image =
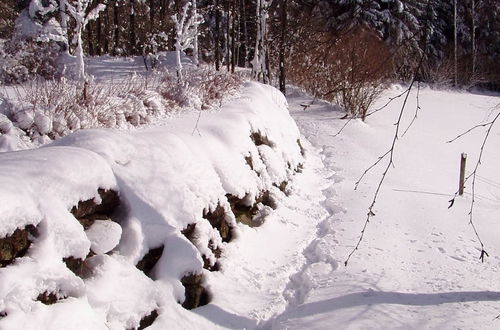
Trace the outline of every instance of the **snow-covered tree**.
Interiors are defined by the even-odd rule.
[[[176,60],[177,74],[180,81],[183,81],[181,56],[181,52],[189,48],[193,48],[193,42],[194,42],[198,32],[198,26],[201,21],[201,16],[197,14],[195,5],[190,0],[183,5],[180,16],[177,13],[172,16],[175,23],[175,42]]]
[[[87,24],[91,21],[97,19],[101,12],[106,9],[106,3],[101,3],[99,4],[91,10],[88,9],[92,2],[91,0],[63,0],[60,2],[65,2],[65,6],[69,14],[75,21],[73,40],[73,44],[77,47],[75,48],[76,66],[76,78],[79,80],[85,80],[85,70],[82,34]]]
[[[256,34],[254,56],[251,62],[252,68],[252,77],[265,83],[270,82],[270,77],[268,57],[269,52],[268,47],[268,29],[269,7],[272,1],[273,0],[257,0],[256,7]]]

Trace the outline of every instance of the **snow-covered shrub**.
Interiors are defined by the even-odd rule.
[[[28,10],[22,11],[15,23],[15,28],[12,36],[4,45],[3,50],[0,54],[0,81],[4,83],[11,84],[22,82],[36,76],[40,76],[49,79],[53,78],[59,73],[58,60],[61,52],[63,39],[61,27],[55,18],[45,14],[50,12],[53,16],[53,8],[41,14],[41,9],[30,6]]]
[[[21,87],[15,99],[6,100],[3,112],[12,123],[33,141],[44,143],[51,139],[59,138],[79,129],[96,128],[129,128],[147,124],[156,118],[160,118],[172,112],[217,108],[227,98],[235,94],[242,84],[244,76],[218,72],[208,68],[196,68],[186,72],[184,81],[179,83],[175,71],[159,71],[145,76],[137,75],[115,82],[102,82],[92,81],[84,82],[63,79],[53,80],[35,79]]]
[[[5,43],[4,54],[0,53],[0,81],[6,84],[14,84],[26,81],[32,77],[39,76],[49,79],[54,78],[59,72],[57,61],[60,51],[59,46],[54,42],[43,43],[30,40],[10,40]]]
[[[184,82],[179,82],[174,71],[165,71],[162,81],[161,94],[166,101],[175,106],[184,107],[193,107],[197,109],[205,109],[218,106],[224,99],[224,98],[233,94],[238,90],[245,78],[243,74],[231,74],[226,72],[216,71],[209,67],[201,67],[196,69],[192,69],[184,73]]]

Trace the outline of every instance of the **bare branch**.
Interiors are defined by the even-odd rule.
[[[416,107],[414,116],[410,123],[402,135],[402,137],[404,137],[408,131],[410,129],[417,118],[419,110],[421,110],[421,108],[419,102],[420,84],[420,82],[418,82],[417,86],[416,103]]]
[[[397,120],[391,147],[386,153],[379,157],[379,159],[366,170],[356,184],[355,190],[356,189],[363,177],[372,169],[385,158],[389,155],[389,161],[386,166],[373,197],[372,201],[368,209],[367,216],[357,243],[346,259],[343,265],[347,266],[350,259],[358,249],[364,237],[366,229],[371,218],[375,216],[373,210],[381,188],[390,169],[394,164],[394,153],[399,134],[401,121],[404,113],[409,96],[413,86],[416,81],[417,74],[423,62],[424,56],[424,52],[414,73],[412,81],[406,91],[406,95]]]
[[[493,120],[487,123],[476,125],[465,132],[461,134],[452,140],[448,141],[448,144],[467,134],[473,130],[480,127],[488,127],[484,136],[482,142],[478,159],[476,163],[473,171],[466,177],[465,182],[472,177],[471,196],[471,200],[469,212],[469,223],[473,229],[475,235],[481,247],[480,258],[481,262],[484,262],[484,258],[489,256],[485,250],[483,242],[479,234],[475,225],[473,216],[474,214],[474,208],[476,197],[476,184],[477,174],[483,155],[485,147],[489,137],[491,131],[496,122],[500,116],[500,111],[494,118]],[[458,194],[458,190],[454,196],[452,200],[450,200],[450,204],[449,209],[453,206],[455,200]]]

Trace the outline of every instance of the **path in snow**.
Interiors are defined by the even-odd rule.
[[[337,119],[344,115],[327,104],[317,102],[304,111],[300,104],[310,102],[311,98],[295,92],[289,99],[291,111],[303,134],[320,151],[324,166],[322,191],[326,199],[321,204],[331,213],[318,224],[316,237],[304,251],[305,264],[292,278],[285,293],[288,304],[285,312],[277,316],[266,325],[274,329],[389,328],[500,328],[500,320],[493,320],[500,312],[500,283],[497,278],[500,267],[500,180],[497,169],[500,162],[500,128],[494,129],[479,173],[483,179],[476,183],[477,195],[475,217],[479,231],[491,256],[484,265],[478,262],[478,245],[467,219],[470,202],[470,186],[464,198],[459,198],[452,209],[448,210],[448,201],[456,190],[460,152],[469,153],[469,170],[475,164],[482,137],[482,132],[476,132],[452,144],[444,142],[492,115],[492,108],[498,104],[498,97],[475,95],[467,93],[442,92],[423,89],[419,95],[422,109],[415,124],[399,142],[396,151],[395,168],[391,169],[376,205],[376,215],[369,224],[364,241],[347,268],[342,264],[356,242],[382,170],[382,165],[367,176],[356,192],[353,185],[366,168],[385,152],[391,143],[394,126],[402,100],[398,100],[382,112],[369,118],[367,123],[353,120],[341,135],[334,136],[345,121]],[[411,121],[415,107],[416,94],[412,94],[403,123],[404,128]],[[401,92],[396,88],[389,91],[379,103],[384,104],[389,96]]]

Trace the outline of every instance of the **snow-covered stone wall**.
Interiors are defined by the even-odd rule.
[[[275,196],[286,193],[287,183],[302,166],[303,158],[298,129],[288,112],[286,98],[273,87],[248,82],[239,98],[224,106],[219,112],[202,113],[198,125],[196,114],[171,121],[168,125],[132,131],[104,130],[82,130],[36,150],[0,153],[0,327],[31,329],[128,329],[143,328],[153,322],[164,328],[181,328],[201,326],[205,321],[181,307],[192,308],[208,302],[218,292],[210,292],[204,281],[210,273],[224,268],[224,247],[239,236],[239,226],[260,224],[275,205]]]

